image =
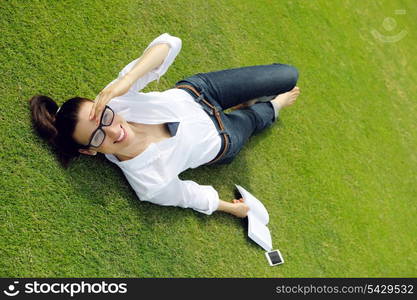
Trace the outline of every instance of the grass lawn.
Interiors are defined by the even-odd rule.
[[[416,50],[417,8],[414,0],[354,1],[282,1],[260,0],[206,1],[200,0],[178,1],[0,1],[0,95],[0,173],[0,277],[380,277],[417,277],[417,189],[416,185],[417,167],[417,67]],[[165,31],[183,40],[183,49],[165,76],[147,87],[144,92],[171,88],[176,81],[196,73],[236,67],[279,62],[295,65],[300,73],[299,85],[302,92],[296,105],[283,112],[279,123],[251,139],[231,165],[203,167],[182,173],[181,178],[215,186],[223,200],[232,200],[234,183],[240,184],[262,200],[270,213],[270,228],[275,248],[280,249],[286,261],[284,265],[272,268],[267,264],[262,248],[248,240],[242,220],[220,213],[207,216],[189,209],[162,207],[139,201],[120,170],[103,157],[81,157],[67,171],[61,168],[49,147],[34,134],[29,117],[28,98],[37,93],[49,95],[60,103],[73,96],[93,98],[112,79],[125,64],[139,56],[150,41]],[[385,43],[375,38],[372,29],[385,36],[394,36],[406,29],[407,35],[395,43]],[[405,14],[395,14],[401,8]]]

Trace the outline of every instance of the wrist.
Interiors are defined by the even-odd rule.
[[[234,214],[235,212],[235,205],[232,203],[227,202],[222,200],[219,200],[219,204],[217,208],[217,211],[222,211],[227,213]]]

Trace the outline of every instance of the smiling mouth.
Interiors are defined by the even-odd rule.
[[[120,124],[121,132],[118,138],[114,143],[119,143],[123,141],[126,137],[127,135],[126,131]]]

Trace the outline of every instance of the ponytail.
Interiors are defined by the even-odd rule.
[[[73,135],[78,119],[78,112],[81,104],[88,101],[93,101],[88,99],[79,97],[72,98],[68,100],[59,108],[58,104],[48,96],[40,95],[35,95],[30,100],[30,105],[32,120],[34,127],[40,136],[56,148],[59,160],[65,169],[72,159],[80,155],[78,151],[82,146],[74,140]]]
[[[32,121],[39,135],[46,140],[53,143],[54,138],[57,136],[58,132],[54,124],[56,119],[55,115],[58,110],[58,106],[56,102],[47,96],[41,95],[35,95],[30,100],[30,106],[32,117]]]

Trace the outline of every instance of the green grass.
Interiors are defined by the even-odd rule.
[[[0,189],[0,276],[21,277],[341,277],[376,277],[417,276],[417,231],[416,202],[417,146],[416,103],[417,61],[415,56],[417,12],[414,0],[378,1],[196,1],[0,1],[0,92],[1,96],[0,121]],[[165,31],[183,39],[183,50],[159,84],[151,83],[144,91],[169,89],[177,81],[192,74],[235,67],[280,62],[295,65],[300,71],[299,85],[302,91],[297,104],[281,114],[282,121],[259,135],[254,136],[231,165],[204,167],[184,172],[180,177],[215,186],[222,199],[232,199],[234,182],[242,185],[263,201],[270,214],[270,227],[275,247],[280,249],[286,261],[284,265],[272,268],[268,266],[261,248],[248,240],[241,220],[222,213],[206,216],[188,209],[162,207],[139,201],[120,171],[103,157],[96,158],[82,157],[67,170],[61,168],[49,147],[34,134],[29,117],[28,98],[37,93],[46,94],[60,102],[77,95],[92,98],[111,80],[126,63],[139,56],[151,40]],[[381,43],[370,34],[373,28],[388,36],[407,29],[407,37],[395,43]],[[386,17],[394,17],[398,27],[390,34],[381,25]],[[406,15],[395,15],[395,9],[406,9]]]

